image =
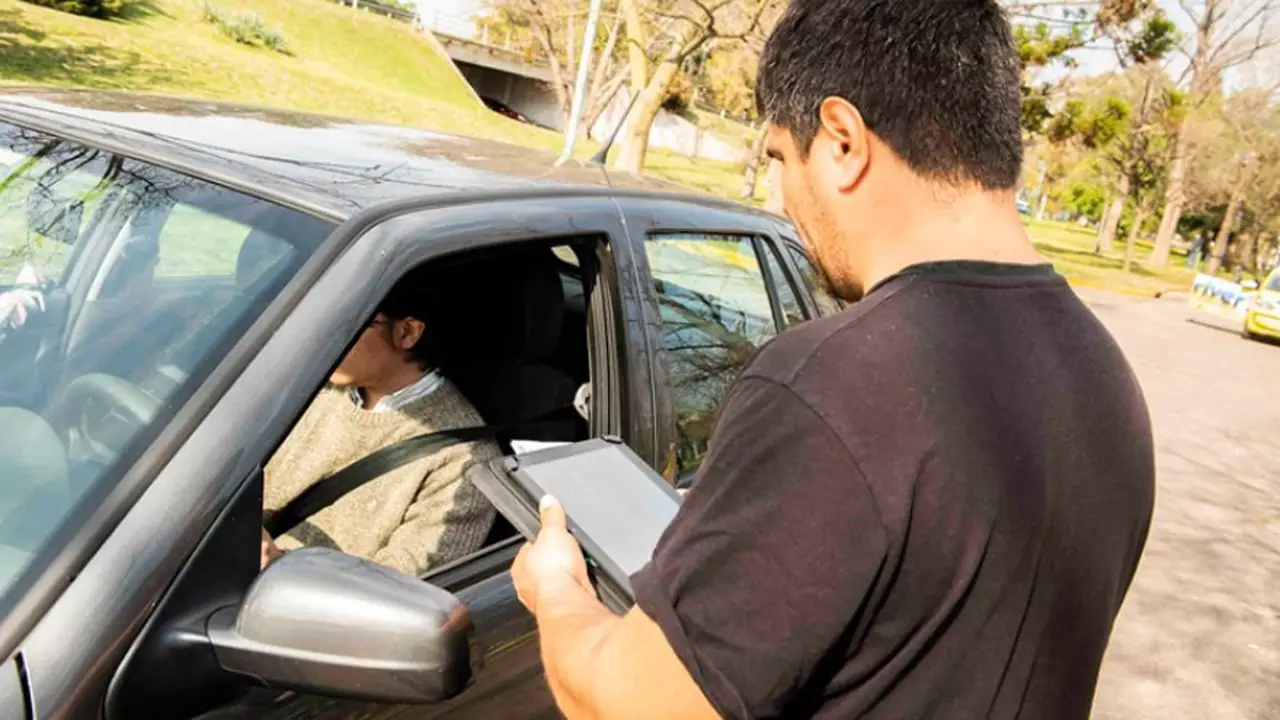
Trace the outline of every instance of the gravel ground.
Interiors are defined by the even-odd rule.
[[[1155,424],[1158,476],[1157,506],[1152,531],[1132,588],[1119,617],[1100,677],[1094,708],[1095,719],[1198,718],[1221,720],[1280,718],[1280,346],[1246,341],[1237,332],[1190,322],[1186,302],[1141,300],[1084,291],[1080,293],[1116,336],[1141,379]]]

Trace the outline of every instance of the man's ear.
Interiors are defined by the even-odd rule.
[[[820,129],[810,150],[811,156],[819,152],[827,156],[820,158],[834,170],[834,177],[840,190],[847,191],[854,188],[865,173],[869,164],[870,140],[868,130],[859,110],[846,100],[838,97],[828,97],[822,103],[819,111]]]
[[[425,324],[416,318],[408,317],[396,322],[394,339],[396,346],[403,351],[408,351],[418,344],[425,332]]]

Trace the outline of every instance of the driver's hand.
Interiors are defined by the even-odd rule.
[[[19,288],[0,294],[0,328],[18,328],[24,325],[31,314],[43,310],[43,297],[39,291]]]
[[[261,539],[261,548],[260,567],[264,569],[270,563],[284,554],[274,543],[267,531],[263,527]]]

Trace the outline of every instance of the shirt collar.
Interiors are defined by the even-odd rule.
[[[378,413],[389,412],[401,409],[411,403],[437,390],[444,380],[443,376],[437,371],[433,371],[426,374],[416,382],[384,397],[377,402],[370,412]],[[357,406],[363,406],[364,402],[358,388],[351,388],[348,395]]]

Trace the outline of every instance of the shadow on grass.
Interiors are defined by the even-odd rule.
[[[1123,259],[1096,254],[1088,250],[1077,250],[1065,248],[1046,243],[1036,243],[1037,249],[1051,257],[1074,262],[1080,265],[1095,269],[1122,272],[1123,266]],[[1141,263],[1140,259],[1135,259],[1131,269],[1131,274],[1138,277],[1161,278],[1163,274],[1152,270]]]
[[[113,17],[110,21],[123,23],[138,22],[156,16],[171,18],[173,17],[152,0],[136,0],[125,5],[120,15]]]
[[[7,81],[31,83],[113,88],[132,85],[166,82],[172,79],[166,72],[159,72],[143,64],[144,59],[139,53],[99,44],[70,46],[52,44],[47,33],[24,24],[22,13],[15,9],[0,9],[0,77]]]

